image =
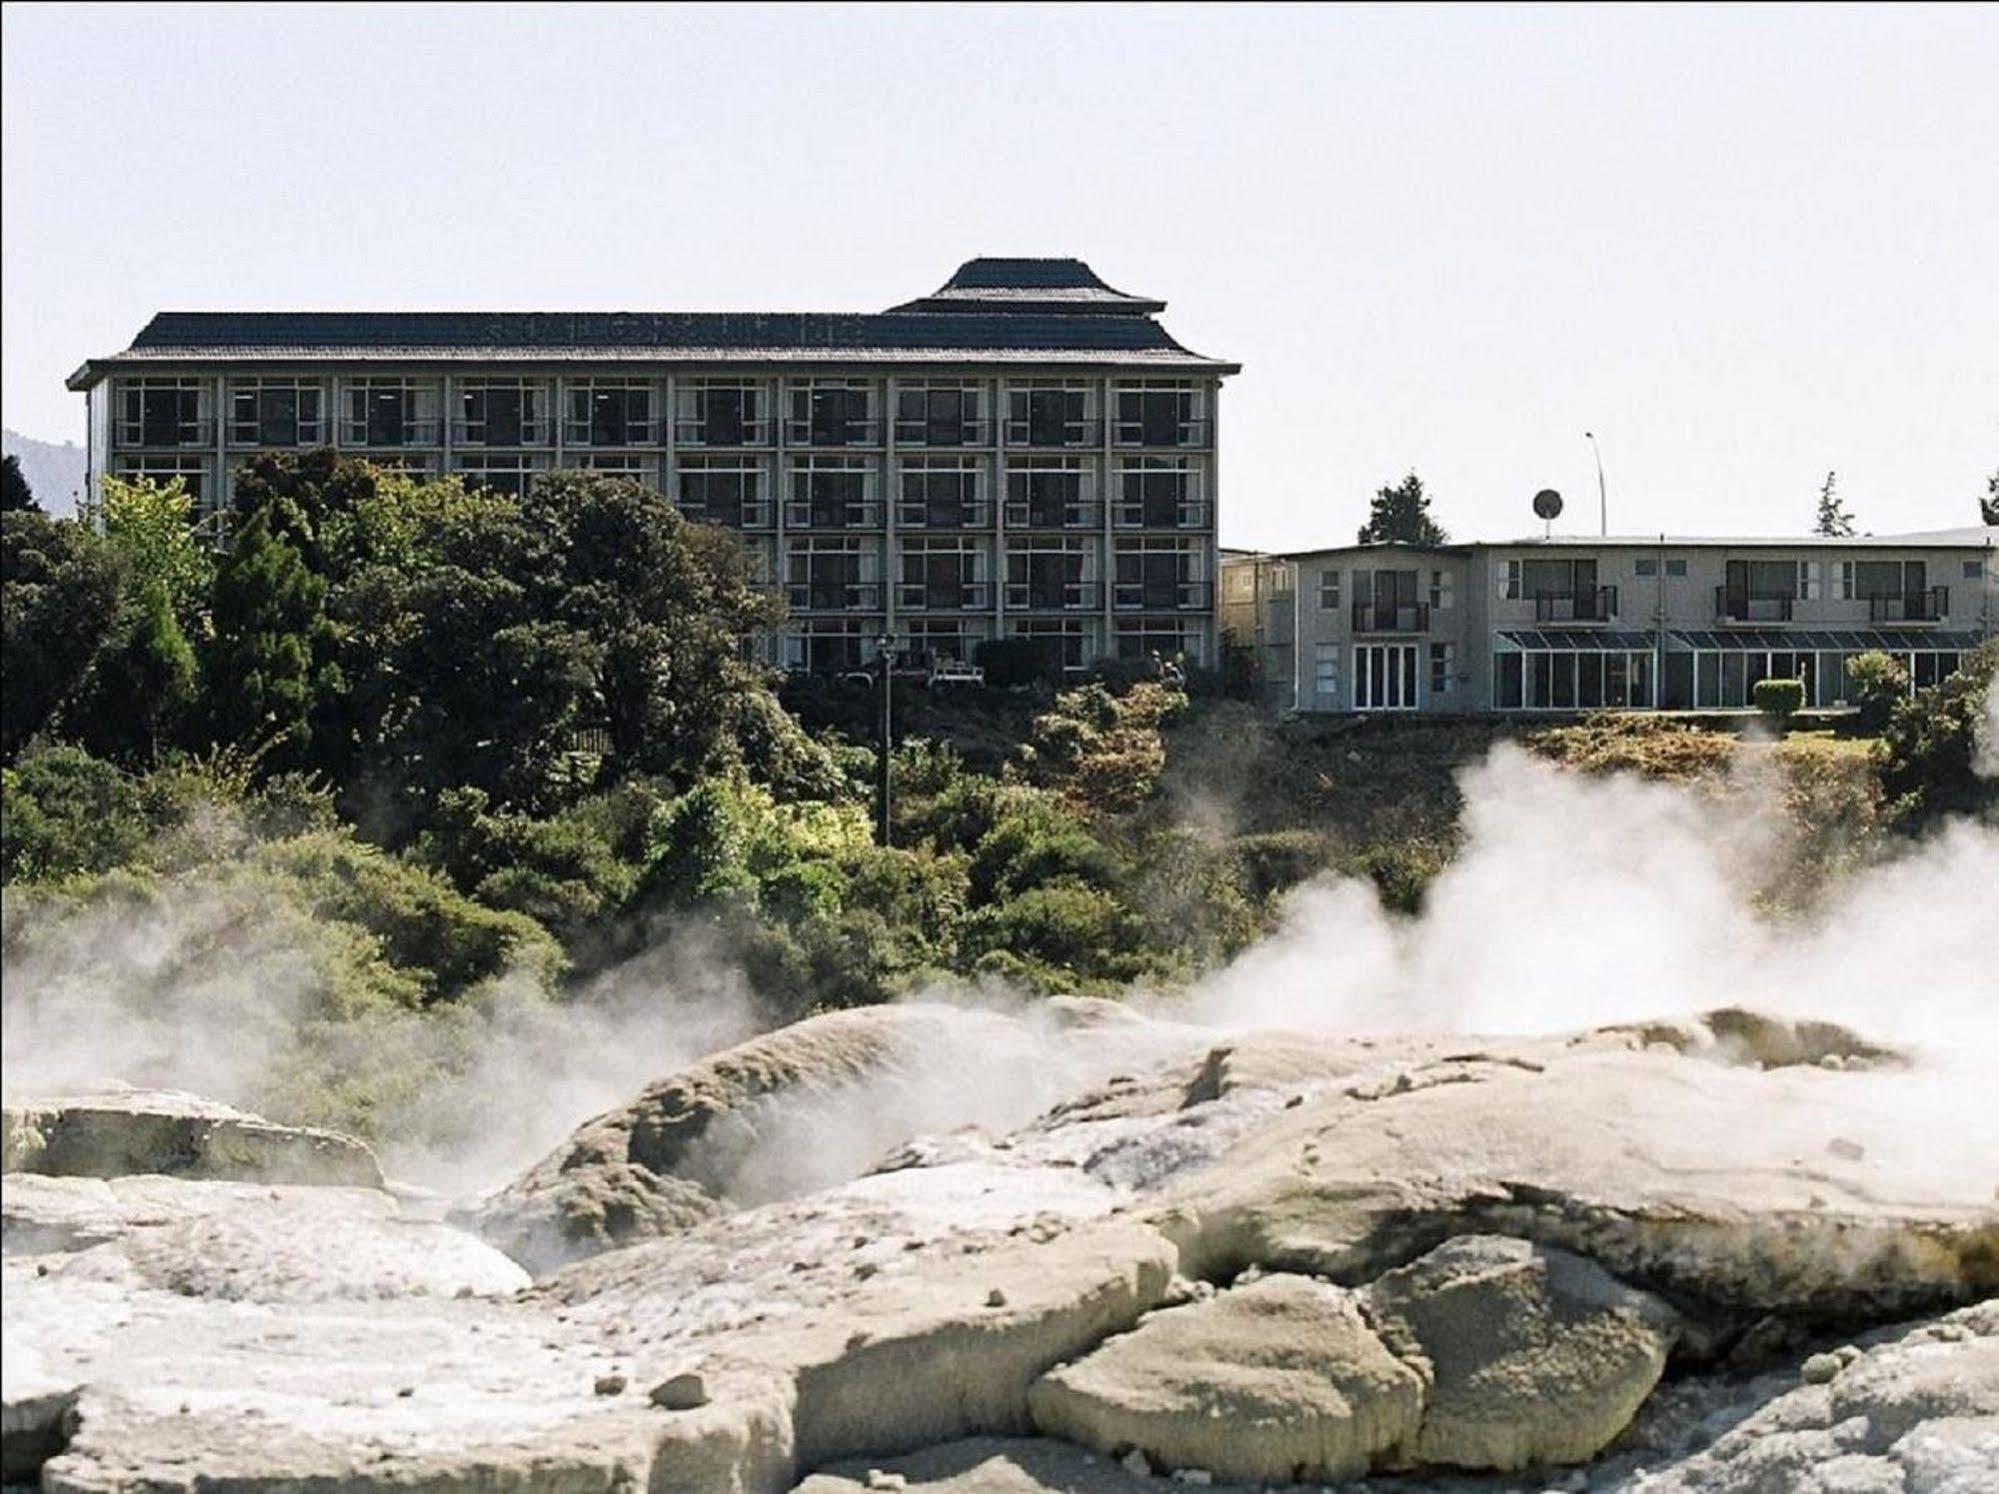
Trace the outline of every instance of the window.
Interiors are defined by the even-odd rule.
[[[873,416],[874,385],[864,381],[824,379],[803,381],[790,387],[790,440],[797,444],[824,447],[871,444],[877,439]]]
[[[1688,564],[1684,558],[1675,559],[1670,558],[1665,561],[1665,573],[1668,578],[1685,578],[1688,573]]]
[[[145,479],[163,485],[178,479],[183,482],[186,491],[195,502],[198,509],[206,510],[211,507],[210,498],[219,496],[209,492],[207,459],[201,456],[152,456],[123,458],[115,463],[117,475],[129,479]]]
[[[676,441],[689,446],[726,447],[767,444],[769,439],[765,386],[759,381],[707,379],[684,381],[676,386]]]
[[[1643,557],[1635,560],[1634,567],[1635,575],[1640,578],[1655,578],[1658,574],[1658,563],[1655,557]]]
[[[880,607],[879,546],[873,539],[815,536],[788,542],[785,573],[789,604],[797,610],[872,610]]]
[[[1205,512],[1199,498],[1198,468],[1192,459],[1173,457],[1142,457],[1125,459],[1119,462],[1117,501],[1113,517],[1117,528],[1198,528],[1204,524]]]
[[[1313,694],[1320,709],[1336,709],[1339,701],[1339,668],[1340,646],[1334,643],[1319,643],[1314,645],[1313,668]]]
[[[1198,662],[1200,655],[1200,636],[1184,625],[1170,620],[1146,620],[1118,625],[1115,635],[1115,651],[1118,658],[1128,660],[1145,660],[1156,656],[1162,661],[1186,659]]]
[[[566,439],[577,445],[614,446],[657,444],[658,436],[653,414],[653,389],[649,383],[634,381],[586,380],[572,383],[567,390],[568,408]]]
[[[1454,579],[1450,570],[1434,569],[1430,571],[1429,588],[1429,602],[1433,610],[1446,609],[1452,606]]]
[[[1186,382],[1155,380],[1121,384],[1116,391],[1114,437],[1118,444],[1165,447],[1200,444],[1203,424],[1198,420],[1199,390]]]
[[[873,653],[873,624],[860,620],[841,618],[817,618],[798,621],[786,629],[781,641],[781,658],[789,669],[828,672],[854,669],[864,666]]]
[[[895,437],[898,443],[932,446],[953,446],[983,444],[989,439],[984,418],[984,386],[974,381],[908,381],[897,388]]]
[[[873,527],[881,521],[874,495],[874,462],[867,457],[821,456],[794,459],[790,472],[789,501],[785,517],[788,525],[803,528],[834,528]]]
[[[542,469],[543,460],[523,453],[494,454],[462,454],[456,458],[455,468],[469,487],[481,488],[515,497],[524,496],[535,473]]]
[[[760,529],[771,527],[772,519],[771,505],[765,491],[763,463],[755,457],[724,455],[688,455],[678,459],[678,492],[681,509],[691,518],[735,528]]]
[[[1086,457],[1027,456],[1012,459],[1008,464],[1006,523],[1012,527],[1040,529],[1097,528],[1100,510],[1096,501],[1096,464]]]
[[[1510,651],[1494,654],[1494,705],[1500,709],[1561,710],[1650,707],[1655,703],[1652,691],[1652,654],[1638,651],[1536,650],[1523,652]]]
[[[639,482],[650,488],[658,488],[659,461],[656,457],[595,453],[584,455],[581,464],[584,469],[626,478]]]
[[[547,418],[548,390],[543,382],[517,379],[489,379],[461,383],[458,389],[458,419],[453,438],[466,445],[498,447],[547,445],[551,435]]]
[[[1099,439],[1095,423],[1091,418],[1094,386],[1086,381],[1027,381],[1010,385],[1007,391],[1008,413],[1006,438],[1009,443],[1041,447],[1082,446],[1095,445]]]
[[[1841,600],[1872,600],[1918,594],[1924,589],[1925,565],[1920,561],[1846,561],[1840,563],[1839,594]]]
[[[1417,646],[1413,644],[1368,644],[1355,646],[1353,653],[1353,707],[1357,710],[1414,710],[1417,706]]]
[[[1321,610],[1336,611],[1341,605],[1341,586],[1342,572],[1338,569],[1321,569],[1318,574],[1319,606]]]
[[[1202,573],[1202,554],[1183,541],[1143,539],[1117,542],[1114,558],[1113,605],[1118,609],[1168,611],[1207,606],[1210,595]]]
[[[900,469],[900,491],[897,513],[898,523],[914,527],[943,528],[985,527],[992,521],[984,495],[983,462],[979,457],[917,457],[903,459]]]
[[[978,647],[987,635],[988,623],[970,618],[912,618],[902,627],[910,642],[909,664],[918,667],[954,660],[967,661],[974,659]]]
[[[1441,643],[1428,644],[1429,678],[1429,689],[1434,694],[1445,693],[1451,690],[1453,657],[1453,645],[1447,642]]]
[[[1050,610],[1084,610],[1099,607],[1101,600],[1098,576],[1098,542],[1089,539],[1041,536],[1008,539],[1006,546],[1006,605],[1009,609]]]
[[[164,378],[122,381],[119,390],[117,437],[120,446],[169,447],[206,445],[209,435],[206,419],[207,381],[189,378]]]
[[[324,440],[323,408],[324,390],[317,381],[290,379],[249,379],[230,382],[230,443],[238,446],[287,447],[316,444]]]
[[[1066,673],[1078,673],[1086,667],[1094,631],[1091,624],[1075,619],[1021,619],[1007,624],[1008,633],[1012,636],[1042,639],[1059,667]]]
[[[901,543],[898,606],[915,610],[978,610],[991,606],[987,574],[990,552],[987,540],[957,536],[928,536],[904,539]]]
[[[371,447],[392,447],[435,444],[437,433],[437,388],[434,384],[404,379],[381,378],[350,381],[344,385],[345,411],[342,444]]]
[[[1967,560],[1962,563],[1962,578],[1969,580],[1977,580],[1982,579],[1984,568],[1984,562],[1977,560]]]

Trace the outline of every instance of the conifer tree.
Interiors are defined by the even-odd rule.
[[[1836,493],[1836,472],[1828,471],[1819,496],[1814,534],[1828,537],[1852,537],[1855,532],[1853,519]]]
[[[273,533],[268,511],[259,509],[238,527],[232,549],[217,569],[212,592],[212,633],[202,671],[209,729],[217,742],[279,742],[281,758],[298,758],[309,741],[314,700],[314,650],[324,631],[324,582],[308,570],[297,549]]]
[[[1448,544],[1448,535],[1429,515],[1430,500],[1419,477],[1412,469],[1399,484],[1380,488],[1372,500],[1368,522],[1358,531],[1361,544],[1391,542],[1425,546]]]

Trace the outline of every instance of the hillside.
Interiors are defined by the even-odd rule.
[[[85,481],[87,454],[83,447],[72,444],[40,441],[7,428],[4,432],[4,455],[18,457],[24,477],[43,508],[53,514],[65,514],[73,511],[76,496],[81,492]]]

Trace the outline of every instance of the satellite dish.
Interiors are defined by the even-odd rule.
[[[1543,489],[1536,494],[1532,501],[1533,512],[1540,519],[1551,522],[1560,515],[1563,509],[1563,501],[1561,495],[1553,489]]]

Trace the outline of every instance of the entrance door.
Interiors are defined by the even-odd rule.
[[[1364,711],[1413,710],[1418,706],[1417,691],[1418,649],[1416,644],[1367,644],[1356,646],[1353,689],[1354,709]]]

